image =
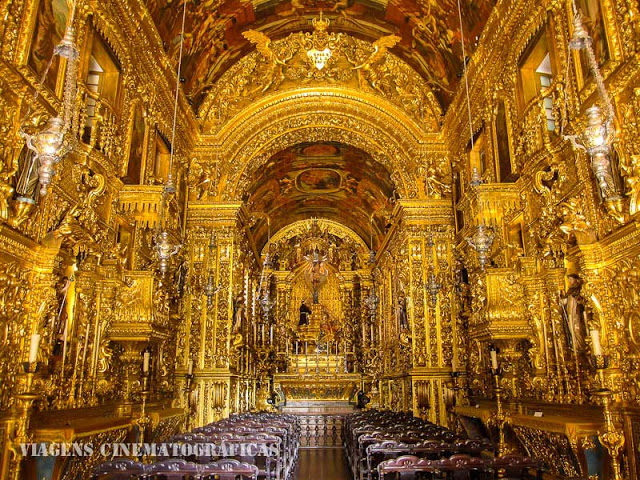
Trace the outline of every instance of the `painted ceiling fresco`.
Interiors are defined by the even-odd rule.
[[[373,212],[373,231],[378,240],[385,231],[388,217],[392,210],[394,193],[389,174],[385,168],[375,161],[366,153],[356,148],[338,143],[303,143],[274,155],[268,162],[252,185],[248,206],[249,212],[254,213],[256,222],[253,227],[253,232],[260,249],[266,243],[268,234],[264,212],[271,218],[271,233],[295,221],[316,217],[337,221],[351,228],[369,245],[371,229],[371,213]]]
[[[177,63],[183,4],[187,1],[183,72],[185,90],[196,110],[214,82],[236,61],[254,47],[242,36],[242,32],[251,29],[259,30],[273,39],[281,38],[292,32],[312,30],[310,19],[322,13],[331,20],[330,31],[342,31],[372,42],[383,35],[396,34],[403,40],[391,51],[413,66],[432,87],[443,108],[448,106],[459,83],[462,66],[461,36],[456,0],[332,0],[241,1],[237,0],[145,0],[171,60]],[[472,54],[476,43],[495,4],[495,0],[461,0],[467,56]]]

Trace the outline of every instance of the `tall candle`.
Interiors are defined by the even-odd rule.
[[[149,371],[150,353],[145,351],[143,355],[143,372],[146,373]]]
[[[597,330],[591,330],[590,333],[591,338],[592,342],[592,349],[593,355],[597,356],[601,356],[603,354],[600,339],[600,332]]]
[[[30,349],[29,354],[29,363],[33,363],[37,361],[37,356],[39,348],[41,337],[39,334],[36,333],[31,335]]]
[[[270,328],[270,344],[273,344],[273,325],[271,325]]]
[[[498,368],[497,354],[496,350],[490,350],[491,361],[492,367],[495,370],[499,369]]]
[[[193,373],[193,359],[189,359],[188,366],[188,375],[192,375]]]

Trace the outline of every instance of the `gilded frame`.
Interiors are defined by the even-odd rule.
[[[595,2],[598,4],[602,18],[603,30],[608,51],[608,59],[599,67],[604,77],[607,77],[615,70],[622,60],[623,56],[622,52],[614,7],[611,0],[583,0]],[[595,83],[593,78],[585,78],[584,72],[587,67],[583,63],[583,59],[579,51],[571,51],[577,82],[577,89],[583,102],[592,92],[595,87]],[[567,13],[569,33],[569,39],[573,34],[574,29],[573,24],[574,14],[569,3],[567,5]],[[586,26],[591,36],[592,32]]]
[[[26,78],[35,88],[40,82],[41,73],[38,73],[30,64],[30,59],[40,6],[42,1],[53,1],[51,0],[29,0],[25,10],[24,17],[26,21],[22,22],[22,27],[19,33],[15,64],[20,67]],[[54,88],[52,89],[45,80],[43,85],[47,92],[54,95],[55,98],[61,99],[64,85],[64,73],[66,70],[66,63],[65,59],[60,59]],[[81,29],[77,29],[77,38],[81,38],[84,33]],[[78,23],[76,18],[76,29]]]
[[[133,139],[136,117],[139,108],[141,109],[144,126],[140,167],[139,184],[144,184],[147,160],[149,152],[149,127],[147,119],[147,113],[142,100],[138,98],[131,101],[129,107],[129,115],[125,149],[126,153],[126,161],[123,160],[120,172],[121,177],[127,176],[131,157],[131,151],[133,144]]]
[[[515,160],[513,141],[513,136],[512,121],[513,115],[511,105],[506,96],[500,96],[495,100],[491,125],[491,133],[493,161],[496,183],[511,183],[512,180],[504,180],[501,173],[500,146],[500,141],[506,140],[506,148],[509,159],[511,170],[507,178],[518,174],[518,166]],[[501,105],[504,110],[504,126],[505,130],[504,134],[506,138],[499,138],[500,133],[498,129],[499,109]]]

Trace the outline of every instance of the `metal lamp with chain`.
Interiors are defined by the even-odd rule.
[[[586,54],[589,70],[596,84],[600,105],[595,104],[585,110],[586,120],[586,126],[578,135],[562,135],[565,139],[570,140],[574,148],[585,151],[590,158],[592,171],[597,182],[598,191],[601,199],[610,215],[622,224],[625,217],[622,211],[623,203],[620,186],[616,180],[615,168],[612,159],[613,144],[616,134],[614,124],[614,110],[611,99],[606,89],[603,77],[600,71],[593,47],[593,40],[583,23],[582,16],[578,11],[574,2],[572,2],[574,16],[572,37],[569,42],[569,50],[584,50]]]
[[[177,70],[176,85],[174,101],[171,147],[168,174],[163,190],[158,223],[158,230],[155,237],[155,246],[158,257],[160,273],[165,274],[169,267],[171,259],[181,249],[181,244],[176,244],[172,242],[171,234],[168,231],[165,224],[165,212],[169,195],[173,194],[177,191],[173,178],[173,168],[178,107],[183,51],[185,30],[186,12],[186,7],[188,2],[184,2],[183,8],[179,55]]]
[[[69,134],[76,106],[77,74],[79,50],[76,44],[75,29],[74,25],[76,8],[76,1],[72,0],[71,5],[71,12],[66,25],[65,34],[62,40],[54,49],[54,56],[66,59],[66,68],[64,76],[63,111],[55,117],[49,118],[43,130],[30,135],[23,130],[19,131],[25,142],[27,147],[33,154],[29,168],[32,169],[37,168],[38,179],[41,188],[40,195],[45,196],[56,172],[56,165],[74,148],[75,140]],[[44,83],[51,65],[50,61],[42,76],[33,99],[35,101]],[[25,115],[28,116],[30,112],[30,107]]]

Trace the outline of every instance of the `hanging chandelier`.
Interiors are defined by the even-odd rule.
[[[482,224],[478,224],[474,234],[472,237],[467,237],[466,239],[470,246],[476,251],[481,268],[484,269],[486,265],[493,242],[495,236],[492,229]]]
[[[585,110],[586,120],[586,125],[582,131],[575,135],[563,135],[564,138],[570,140],[574,148],[585,151],[590,159],[592,171],[596,180],[600,197],[607,210],[619,222],[624,222],[624,215],[622,209],[623,200],[616,177],[611,155],[616,134],[614,124],[614,109],[599,68],[593,47],[593,40],[583,23],[582,16],[573,1],[574,20],[573,25],[573,35],[569,42],[569,50],[584,50],[587,58],[589,70],[593,77],[597,88],[598,98],[600,105],[596,104]]]
[[[32,135],[21,130],[20,134],[24,139],[27,147],[34,155],[32,162],[40,165],[37,172],[41,189],[40,195],[45,196],[56,172],[56,166],[74,147],[75,141],[69,133],[76,106],[77,74],[77,65],[80,51],[76,45],[74,22],[77,2],[73,1],[71,7],[71,13],[67,22],[64,37],[54,49],[53,55],[66,59],[66,67],[64,75],[63,108],[62,113],[55,117],[50,118],[42,130]],[[36,89],[34,100],[36,99],[44,83],[51,63],[49,63]]]
[[[275,303],[270,296],[270,281],[271,277],[267,270],[272,269],[272,260],[268,248],[270,245],[270,236],[271,232],[270,227],[270,218],[268,214],[262,212],[262,215],[267,219],[267,233],[268,237],[266,245],[267,245],[267,252],[263,261],[258,292],[258,303],[260,304],[266,320],[268,319]]]

